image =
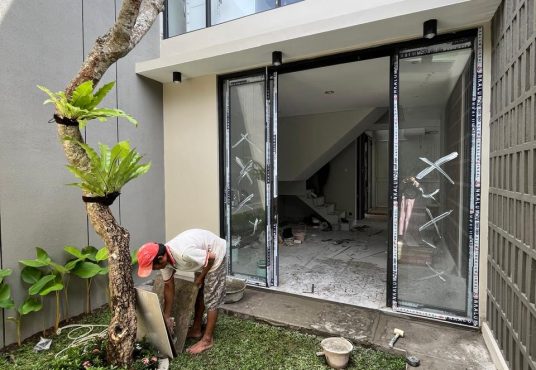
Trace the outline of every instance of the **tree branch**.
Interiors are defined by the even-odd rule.
[[[152,26],[158,14],[164,10],[164,0],[143,0],[141,5],[141,9],[135,25],[132,31],[130,42],[130,49],[133,49]]]
[[[70,82],[66,88],[66,93],[69,97],[76,87],[84,81],[92,80],[95,87],[109,67],[119,59],[130,52],[149,30],[159,13],[164,7],[164,0],[124,0],[119,13],[117,21],[107,33],[97,39],[91,51],[77,74]],[[66,137],[70,137],[82,142],[82,136],[78,127],[66,127],[58,124],[58,132],[69,164],[85,170],[89,165],[89,160],[84,150],[74,141],[62,141]]]
[[[93,80],[94,86],[96,86],[108,68],[119,59],[129,53],[137,44],[149,30],[158,15],[164,8],[164,0],[124,0],[121,7],[116,23],[112,27],[106,34],[97,39],[94,46],[77,74],[67,87],[66,92],[68,97],[76,87],[81,83],[88,80]]]

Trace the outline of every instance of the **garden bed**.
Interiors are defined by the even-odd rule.
[[[327,369],[324,358],[316,356],[316,352],[321,350],[319,344],[322,338],[304,334],[291,330],[254,322],[224,315],[220,315],[215,335],[215,346],[207,352],[193,357],[185,353],[170,361],[170,369],[234,369]],[[65,364],[55,358],[56,353],[67,346],[70,342],[65,332],[58,336],[52,336],[53,342],[50,350],[39,353],[32,352],[37,339],[32,338],[24,342],[20,348],[11,346],[6,350],[2,351],[0,359],[0,369],[27,370],[40,369],[84,369],[83,363],[91,360],[79,351],[73,351]],[[405,369],[405,359],[378,351],[357,347],[352,353],[348,369],[385,370],[397,370]],[[106,309],[95,314],[80,318],[79,324],[106,324],[110,317]],[[86,367],[90,369],[108,369],[104,367]],[[152,356],[145,354],[150,362]],[[191,345],[194,341],[188,341],[186,345]]]

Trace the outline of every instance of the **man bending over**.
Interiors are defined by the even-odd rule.
[[[225,294],[226,270],[226,241],[209,231],[198,229],[192,229],[183,232],[165,244],[150,242],[143,245],[138,251],[138,276],[143,277],[149,276],[153,270],[161,270],[164,283],[164,317],[168,328],[172,328],[173,322],[171,315],[175,290],[174,277],[175,271],[195,272],[195,278],[194,283],[200,287],[196,300],[193,326],[189,330],[188,337],[201,339],[187,350],[188,353],[197,354],[209,349],[213,346],[213,336],[218,314],[218,307],[224,302]],[[202,328],[202,317],[206,307],[207,313],[207,324],[203,334]]]

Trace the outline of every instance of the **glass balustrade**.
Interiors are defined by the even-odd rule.
[[[283,6],[299,2],[304,0],[167,0],[164,16],[165,29],[164,32],[164,38],[168,38],[229,21],[253,14]]]

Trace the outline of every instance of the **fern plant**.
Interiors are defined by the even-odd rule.
[[[132,149],[128,141],[120,141],[112,149],[107,145],[99,143],[100,153],[98,153],[87,144],[79,142],[78,143],[86,153],[90,161],[90,166],[89,170],[84,171],[72,165],[66,165],[70,172],[81,181],[77,183],[68,184],[81,188],[85,192],[95,197],[104,197],[114,193],[118,193],[124,185],[133,179],[143,174],[147,173],[152,163],[139,164],[142,156]]]
[[[70,98],[66,96],[65,92],[61,91],[55,93],[43,86],[38,85],[37,87],[48,95],[49,99],[45,100],[44,104],[54,104],[59,116],[77,121],[80,128],[84,128],[88,121],[95,119],[103,122],[112,117],[119,117],[124,118],[135,125],[137,125],[137,121],[132,117],[120,109],[106,108],[97,108],[97,106],[114,86],[114,81],[103,86],[93,95],[93,81],[89,80],[82,83],[74,90]]]

